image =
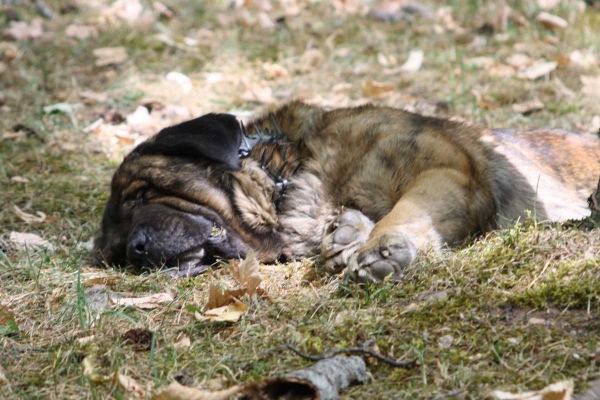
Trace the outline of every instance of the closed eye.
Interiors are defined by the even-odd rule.
[[[131,210],[138,206],[146,204],[148,202],[150,189],[149,187],[144,187],[139,189],[134,193],[126,197],[123,202],[123,208],[126,210]]]
[[[138,205],[147,203],[149,198],[149,188],[145,188],[140,191],[138,191],[136,198],[136,204]]]

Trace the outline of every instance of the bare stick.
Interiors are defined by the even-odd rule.
[[[340,354],[354,354],[359,353],[368,355],[391,366],[401,368],[411,368],[415,365],[415,361],[398,361],[384,356],[372,349],[367,347],[360,347],[337,349],[330,350],[318,355],[312,355],[304,353],[288,342],[287,344],[273,348],[268,352],[276,350],[288,349],[295,353],[301,357],[313,361],[318,361],[330,358]]]

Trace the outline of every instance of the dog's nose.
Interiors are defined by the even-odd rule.
[[[148,240],[147,236],[142,232],[137,232],[130,238],[128,246],[127,255],[130,260],[143,258],[146,253],[147,255],[147,250]]]

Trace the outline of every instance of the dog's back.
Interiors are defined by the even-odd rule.
[[[590,215],[586,200],[596,186],[600,173],[600,139],[592,135],[577,134],[556,129],[517,131],[509,130],[493,130],[496,143],[496,152],[501,155],[493,165],[500,166],[494,172],[497,189],[500,197],[498,201],[500,218],[498,222],[500,226],[525,216],[523,210],[527,209],[535,212],[538,220],[562,221],[568,219],[580,218]],[[522,194],[522,187],[535,188],[533,193]],[[512,198],[512,192],[520,194]]]

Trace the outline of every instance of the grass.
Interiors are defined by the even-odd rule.
[[[568,1],[554,12],[573,20],[564,32],[551,32],[535,23],[536,2],[510,2],[531,20],[526,28],[509,24],[505,42],[490,37],[482,49],[469,48],[473,30],[497,17],[495,2],[458,0],[430,2],[433,9],[450,4],[455,21],[467,30],[463,33],[432,34],[430,22],[384,23],[358,15],[337,15],[329,2],[299,2],[305,7],[299,16],[285,16],[286,27],[267,34],[256,26],[219,23],[219,15],[234,15],[220,2],[178,0],[170,3],[179,14],[166,25],[102,27],[98,37],[79,41],[63,36],[65,25],[95,21],[98,12],[82,9],[45,24],[53,39],[11,42],[19,51],[13,60],[0,50],[0,61],[7,66],[0,81],[0,132],[8,133],[19,123],[32,129],[17,138],[0,140],[0,240],[7,241],[11,231],[37,233],[57,246],[55,253],[32,249],[0,253],[0,366],[10,384],[0,387],[0,397],[10,399],[125,398],[129,395],[113,382],[93,383],[83,372],[83,359],[93,360],[96,374],[109,376],[118,371],[156,389],[172,381],[177,373],[187,370],[195,386],[223,387],[297,369],[311,364],[288,352],[268,352],[287,341],[310,353],[359,345],[374,338],[383,353],[419,362],[411,371],[370,363],[371,380],[344,392],[345,398],[397,398],[426,399],[456,393],[453,398],[476,399],[485,397],[490,389],[520,390],[540,388],[559,379],[574,378],[578,392],[589,381],[599,377],[600,231],[527,222],[504,231],[493,232],[469,245],[441,255],[424,254],[400,284],[358,285],[318,273],[317,258],[282,265],[260,266],[271,301],[255,300],[241,322],[234,324],[198,322],[187,309],[203,307],[209,282],[227,274],[223,269],[194,279],[174,281],[160,274],[136,275],[116,269],[96,269],[88,245],[99,225],[111,175],[128,148],[110,145],[81,130],[110,108],[129,115],[144,96],[159,97],[165,102],[186,105],[195,114],[213,111],[262,112],[266,105],[244,99],[241,78],[271,86],[276,103],[295,97],[341,106],[363,101],[361,87],[366,80],[391,81],[399,89],[373,102],[403,107],[419,102],[447,102],[451,112],[487,126],[525,129],[550,126],[583,131],[598,112],[597,102],[580,94],[579,74],[599,75],[598,65],[585,71],[562,65],[550,78],[531,81],[490,76],[485,69],[470,68],[465,60],[485,55],[502,61],[515,52],[516,43],[531,44],[530,57],[551,60],[577,49],[598,52],[597,8],[578,15]],[[168,291],[175,301],[153,310],[108,306],[106,290],[139,296]],[[414,75],[386,75],[377,54],[394,55],[400,65],[415,47],[425,51],[425,66]],[[88,105],[70,115],[44,113],[41,107],[61,102],[77,103],[82,89],[108,93],[109,101]],[[117,67],[94,67],[92,49],[107,46],[125,46],[131,58]],[[166,30],[176,39],[207,29],[213,36],[191,51],[158,42],[153,35]],[[164,76],[173,69],[188,74],[195,82],[194,90],[185,96],[165,83]],[[140,352],[122,338],[133,327],[153,332],[150,348]],[[546,109],[526,117],[513,113],[511,104],[537,97],[547,105]],[[49,218],[43,223],[24,223],[12,212],[14,204],[29,213],[44,212]],[[270,77],[262,66],[267,60],[287,68],[290,77]],[[307,49],[319,49],[322,57],[306,68],[302,56]],[[102,272],[110,278],[108,288],[98,287],[91,275]],[[495,106],[487,109],[478,101],[474,91],[491,97]],[[351,85],[341,98],[331,90],[339,81]],[[223,73],[219,84],[206,84],[205,73]],[[576,95],[567,99],[558,88],[555,76]],[[33,17],[32,9],[11,7],[26,21]],[[56,10],[67,3],[58,0],[49,2]],[[0,21],[6,21],[11,13],[2,8]],[[16,175],[28,179],[27,184],[11,181]],[[181,346],[182,338],[190,338],[191,346]],[[557,44],[547,45],[547,37],[557,38]],[[78,339],[94,336],[84,345]],[[284,15],[276,7],[273,18]]]

